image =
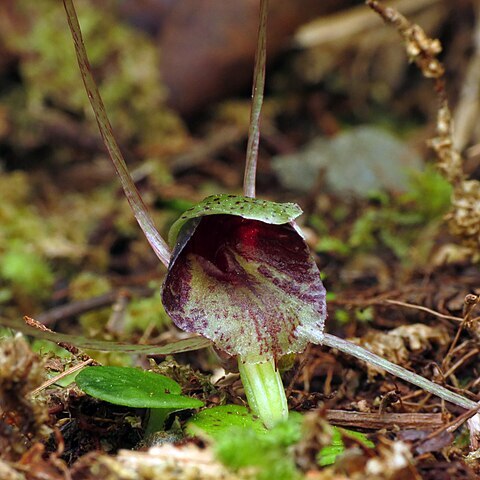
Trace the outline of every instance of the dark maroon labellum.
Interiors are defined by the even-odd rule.
[[[178,327],[186,331],[198,333],[212,340],[217,347],[232,355],[237,355],[252,361],[279,357],[285,354],[302,351],[308,342],[308,331],[312,329],[323,331],[326,314],[325,293],[318,269],[303,239],[289,223],[276,225],[232,215],[219,214],[201,217],[195,229],[188,223],[182,228],[163,288],[163,302],[167,312]]]

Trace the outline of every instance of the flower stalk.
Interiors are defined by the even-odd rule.
[[[176,409],[160,408],[151,408],[148,413],[148,420],[147,424],[145,428],[145,437],[146,437],[157,432],[160,432],[164,430],[165,422],[170,413],[172,413]]]
[[[241,379],[244,387],[247,400],[252,412],[260,418],[264,424],[269,429],[288,418],[288,406],[285,391],[279,371],[273,359],[258,363],[254,363],[243,360],[239,357],[238,364]]]

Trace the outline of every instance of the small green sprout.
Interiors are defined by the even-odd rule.
[[[345,450],[345,444],[342,438],[349,438],[359,443],[368,448],[375,448],[375,444],[362,433],[343,428],[333,427],[333,432],[331,442],[320,450],[317,455],[317,461],[320,466],[326,466],[334,464],[338,456],[342,454]]]
[[[186,409],[194,409],[204,406],[200,400],[181,395],[181,387],[177,382],[165,376],[151,372],[129,367],[107,366],[86,367],[76,376],[76,382],[80,389],[92,397],[118,405],[139,408],[147,408],[151,410],[145,433],[147,435],[163,429],[166,418],[173,412]]]

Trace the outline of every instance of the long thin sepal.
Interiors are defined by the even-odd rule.
[[[79,66],[87,94],[94,112],[101,135],[116,170],[120,178],[123,189],[137,221],[151,246],[162,263],[168,267],[171,253],[167,244],[158,232],[150,215],[135,185],[116,141],[101,97],[91,71],[78,20],[72,0],[63,0]]]
[[[250,120],[249,137],[247,147],[246,162],[244,178],[244,195],[248,197],[255,197],[255,187],[260,131],[260,117],[263,101],[265,80],[266,58],[266,37],[268,4],[268,0],[260,0],[260,20],[255,63],[252,96],[252,103]]]
[[[52,331],[45,328],[39,329],[41,325],[29,318],[28,324],[18,319],[5,318],[0,316],[0,326],[9,328],[21,332],[25,335],[59,344],[70,344],[80,349],[109,352],[120,352],[141,355],[168,355],[210,347],[212,343],[207,339],[199,336],[175,341],[163,346],[151,345],[145,345],[134,343],[105,341],[88,338],[78,335],[64,334]]]
[[[405,381],[415,385],[451,403],[459,406],[468,410],[479,408],[477,403],[447,389],[413,372],[409,371],[402,367],[394,364],[383,358],[378,356],[359,346],[353,343],[330,334],[324,334],[318,343],[332,347],[382,369],[393,375],[398,377]]]

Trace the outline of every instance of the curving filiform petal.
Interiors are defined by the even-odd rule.
[[[274,224],[233,215],[216,214],[187,221],[181,230],[163,289],[163,300],[166,310],[178,327],[186,331],[198,333],[212,340],[216,346],[231,355],[238,355],[243,359],[255,362],[278,357],[284,354],[303,351],[308,342],[308,331],[312,329],[322,332],[326,315],[325,292],[318,269],[303,239],[290,223]]]

